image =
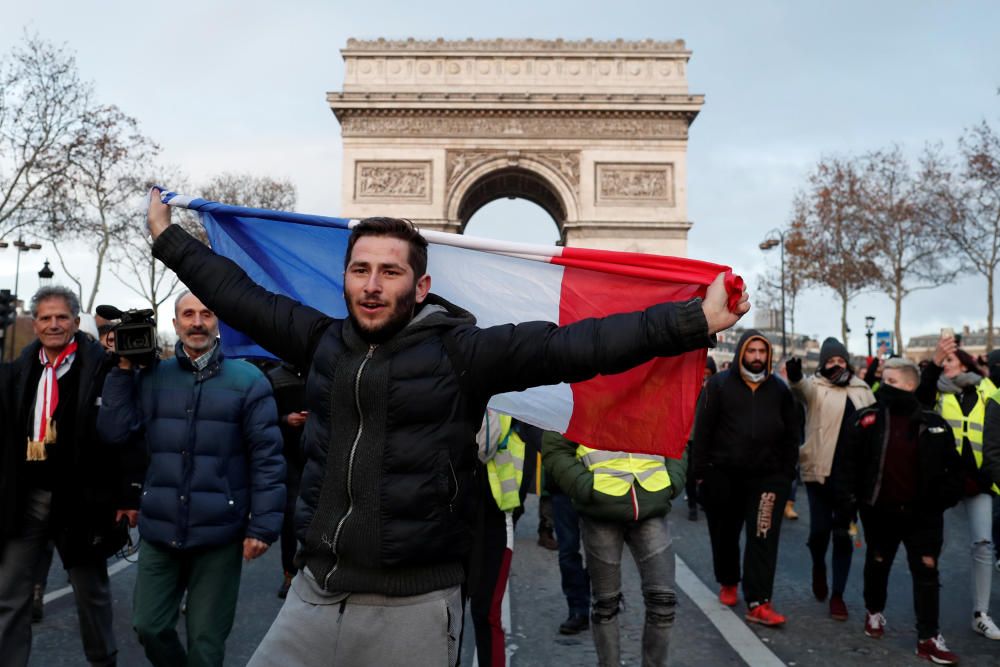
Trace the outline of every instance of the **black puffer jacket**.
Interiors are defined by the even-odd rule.
[[[138,509],[145,463],[143,453],[135,448],[111,446],[101,441],[97,434],[96,420],[103,384],[112,362],[101,345],[85,334],[76,333],[78,348],[71,372],[79,379],[75,404],[70,407],[74,418],[60,430],[61,438],[48,454],[53,492],[50,519],[53,527],[54,539],[67,568],[82,562],[103,562],[109,554],[105,541],[112,538],[116,509]],[[28,418],[41,372],[38,360],[40,345],[36,340],[5,371],[6,410],[10,418],[3,423],[5,443],[0,464],[0,537],[7,538],[20,533],[29,489],[25,482],[25,453]]]
[[[296,513],[297,532],[303,546],[298,558],[327,590],[413,595],[461,583],[475,514],[477,461],[475,438],[487,401],[494,394],[620,372],[658,355],[670,355],[711,345],[699,299],[682,304],[661,304],[640,312],[581,322],[562,328],[550,323],[538,322],[479,329],[472,314],[430,294],[411,324],[383,345],[371,346],[360,337],[349,320],[334,319],[314,309],[259,287],[234,263],[211,252],[175,225],[166,230],[154,243],[154,254],[172,268],[186,285],[227,324],[251,335],[257,343],[298,368],[308,369],[306,399],[310,413],[302,439],[306,461]]]
[[[882,483],[888,438],[887,428],[890,422],[888,410],[881,402],[858,411],[842,447],[838,449],[833,489],[838,506],[845,514],[852,514],[859,504],[872,505],[876,503]],[[956,504],[962,498],[963,486],[962,461],[955,447],[952,432],[946,421],[933,411],[917,407],[910,418],[918,432],[916,490],[917,506],[923,511],[940,512]]]

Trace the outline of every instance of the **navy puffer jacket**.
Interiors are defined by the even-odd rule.
[[[103,439],[120,444],[143,431],[150,458],[140,510],[139,531],[144,540],[167,548],[182,549],[226,545],[250,536],[269,544],[280,535],[285,497],[285,467],[275,405],[269,381],[258,369],[245,361],[224,358],[218,345],[205,369],[197,370],[178,347],[178,355],[135,374],[115,368],[106,379],[98,424]]]

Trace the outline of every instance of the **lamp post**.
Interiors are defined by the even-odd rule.
[[[11,244],[18,250],[17,257],[15,275],[15,287],[14,294],[19,296],[18,288],[19,286],[19,268],[21,255],[32,250],[40,250],[42,246],[37,243],[26,244],[19,236],[19,239]]]
[[[15,274],[15,291],[14,289],[15,298],[19,299],[19,275],[20,259],[22,254],[34,250],[41,250],[41,245],[37,243],[25,243],[20,236],[18,239],[11,244],[17,249],[17,256]],[[12,356],[16,354],[17,319],[15,314],[14,324],[12,328],[10,348]]]
[[[869,360],[872,357],[872,342],[875,317],[870,315],[865,317],[865,322],[868,353]]]
[[[776,228],[767,233],[767,238],[759,244],[759,248],[763,251],[767,251],[780,245],[781,288],[781,327],[782,357],[787,356],[786,318],[785,305],[785,289],[786,285],[785,268],[785,244],[784,233]]]

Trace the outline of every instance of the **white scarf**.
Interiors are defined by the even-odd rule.
[[[56,426],[52,419],[59,402],[58,382],[70,369],[75,358],[77,344],[74,339],[60,353],[54,361],[50,363],[43,347],[39,352],[39,361],[44,367],[37,386],[35,395],[34,418],[32,428],[32,437],[28,439],[26,457],[27,461],[42,461],[47,460],[46,445],[54,443],[57,437]]]

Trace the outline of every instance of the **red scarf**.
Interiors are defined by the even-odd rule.
[[[27,461],[41,461],[47,458],[46,445],[56,442],[56,426],[52,419],[59,402],[58,379],[68,371],[75,357],[77,342],[73,339],[51,363],[43,347],[39,352],[39,362],[44,365],[36,393],[32,438],[28,438]]]

